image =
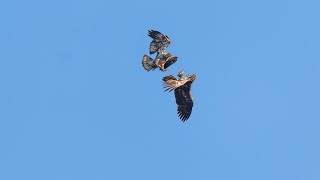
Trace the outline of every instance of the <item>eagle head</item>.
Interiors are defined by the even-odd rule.
[[[179,77],[182,77],[184,72],[184,69],[183,68],[180,72],[179,71],[177,76]]]

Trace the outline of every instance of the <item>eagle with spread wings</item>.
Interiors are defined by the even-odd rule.
[[[171,75],[163,77],[162,80],[163,80],[163,84],[165,91],[169,91],[170,92],[174,90],[175,100],[176,98],[177,109],[177,113],[180,119],[184,122],[190,117],[192,111],[193,105],[193,99],[191,95],[191,86],[194,81],[196,78],[196,74],[194,74],[190,76],[183,76],[184,70],[183,70],[178,73],[178,79]]]
[[[178,58],[177,56],[173,56],[171,53],[167,53],[165,50],[170,44],[170,40],[168,36],[164,35],[158,31],[152,30],[148,30],[148,36],[149,36],[153,39],[151,43],[150,44],[149,50],[150,54],[155,54],[153,53],[157,52],[157,55],[155,59],[153,59],[145,54],[142,59],[142,64],[145,70],[150,71],[150,70],[154,70],[159,67],[160,71],[167,71],[168,67],[176,62]]]
[[[167,71],[167,69],[168,67],[176,62],[178,58],[177,56],[174,56],[169,53],[165,53],[167,54],[162,54],[157,56],[154,61],[151,57],[150,57],[146,55],[143,56],[142,60],[142,64],[145,70],[150,71],[150,70],[154,70],[159,67],[160,70],[163,71]]]
[[[161,54],[165,53],[165,49],[170,45],[170,41],[169,37],[163,34],[158,31],[152,30],[148,30],[148,36],[149,36],[153,39],[151,43],[150,44],[149,50],[150,54],[155,54],[153,53],[157,52],[157,57],[160,53]]]

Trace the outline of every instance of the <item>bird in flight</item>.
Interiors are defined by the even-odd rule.
[[[148,30],[148,36],[149,36],[153,39],[151,43],[150,42],[149,53],[151,54],[155,54],[153,53],[157,52],[157,56],[165,53],[165,49],[170,45],[170,40],[168,36],[164,35],[158,31],[152,30]]]
[[[162,54],[157,56],[154,61],[151,57],[150,57],[146,55],[143,56],[142,60],[142,64],[145,70],[150,71],[150,70],[154,70],[159,67],[160,70],[163,71],[167,71],[167,69],[168,67],[176,62],[178,58],[177,56],[174,56],[169,53],[165,53],[167,54]]]
[[[169,45],[171,40],[167,37],[169,36],[164,35],[158,31],[152,30],[148,30],[148,36],[149,36],[154,39],[151,41],[149,49],[150,54],[155,54],[153,53],[157,52],[157,55],[155,59],[153,59],[145,54],[142,59],[142,64],[145,70],[149,71],[151,70],[155,70],[158,66],[161,71],[167,71],[168,67],[176,62],[178,58],[177,56],[173,56],[171,53],[167,53],[165,50]]]
[[[196,78],[196,74],[194,74],[190,76],[183,76],[184,70],[183,70],[178,73],[178,79],[171,75],[162,78],[163,82],[163,87],[165,90],[170,92],[174,90],[175,100],[176,98],[177,109],[177,113],[180,119],[184,122],[190,117],[192,111],[193,105],[193,99],[191,95],[191,86],[194,81]]]

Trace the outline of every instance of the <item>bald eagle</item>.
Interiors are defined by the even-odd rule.
[[[148,30],[148,36],[149,36],[153,39],[151,43],[150,44],[149,50],[150,54],[155,54],[153,53],[157,52],[157,56],[165,52],[165,48],[167,48],[170,44],[170,40],[168,36],[164,35],[158,31],[152,30]]]
[[[171,75],[162,78],[163,82],[163,88],[167,91],[172,92],[170,91],[174,90],[175,100],[176,98],[177,109],[177,113],[180,119],[184,122],[190,117],[192,111],[193,105],[193,99],[191,95],[191,86],[193,82],[196,78],[196,74],[194,74],[190,76],[183,76],[184,70],[183,70],[178,73],[178,79]]]
[[[176,62],[178,58],[177,56],[174,56],[169,53],[164,53],[166,54],[162,54],[156,57],[156,59],[154,60],[150,57],[146,55],[143,56],[142,60],[142,64],[145,70],[149,71],[151,70],[155,70],[158,66],[161,71],[167,71],[167,69],[168,67]]]

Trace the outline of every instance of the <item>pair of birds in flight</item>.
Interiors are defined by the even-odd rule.
[[[176,79],[173,75],[166,76],[162,78],[163,83],[163,87],[166,91],[170,91],[168,92],[174,91],[177,107],[177,113],[180,119],[184,122],[190,117],[192,111],[193,105],[193,99],[191,95],[191,86],[196,78],[196,74],[189,76],[183,76],[184,70],[182,69],[178,74]],[[170,45],[171,41],[170,41],[169,37],[163,34],[158,31],[153,30],[149,30],[148,35],[153,39],[149,47],[149,53],[152,54],[157,53],[155,60],[145,54],[142,59],[142,64],[145,70],[149,71],[154,70],[158,68],[162,71],[167,71],[167,68],[173,64],[178,60],[178,57],[166,52],[166,48]]]

